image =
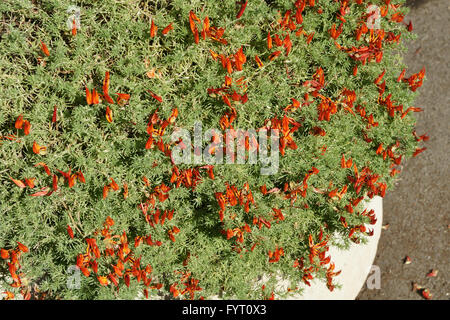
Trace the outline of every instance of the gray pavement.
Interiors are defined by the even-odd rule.
[[[417,292],[411,291],[413,282],[430,289],[434,300],[448,300],[450,296],[449,281],[449,229],[450,221],[449,184],[450,180],[448,152],[449,148],[450,66],[450,0],[412,0],[407,3],[412,9],[405,21],[412,20],[417,39],[409,44],[409,52],[405,58],[409,68],[409,74],[417,72],[425,65],[427,81],[418,90],[420,94],[414,106],[423,108],[425,112],[415,113],[418,118],[417,133],[430,135],[430,140],[424,144],[429,149],[407,162],[394,190],[387,194],[384,200],[384,224],[389,224],[389,228],[382,231],[378,249],[374,264],[381,268],[381,288],[369,290],[365,285],[357,298],[363,300],[388,299],[405,299],[412,300],[423,299]],[[437,277],[427,279],[426,274],[432,269],[439,269]],[[406,255],[412,259],[411,264],[402,264]]]

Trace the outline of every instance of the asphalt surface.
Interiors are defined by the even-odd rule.
[[[433,300],[449,300],[449,227],[450,223],[449,210],[450,175],[449,170],[449,127],[450,119],[448,109],[450,105],[450,0],[415,0],[408,3],[411,8],[410,14],[405,18],[406,23],[412,20],[417,39],[409,43],[409,53],[404,57],[409,69],[406,74],[417,73],[424,65],[426,69],[426,81],[418,90],[420,94],[414,106],[423,108],[424,112],[416,113],[418,118],[417,133],[421,135],[427,133],[431,139],[425,143],[426,151],[406,163],[397,183],[396,188],[386,195],[383,206],[384,210],[383,224],[389,224],[389,228],[382,232],[374,265],[380,266],[381,276],[381,288],[369,290],[365,285],[357,298],[361,300],[396,300],[400,299],[411,300],[424,299],[418,292],[411,289],[413,282],[430,289]],[[439,269],[438,276],[431,278],[425,277],[431,269]],[[412,259],[410,264],[403,264],[406,255]]]

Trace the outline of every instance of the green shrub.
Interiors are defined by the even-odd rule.
[[[249,1],[245,6],[234,1],[76,1],[81,10],[81,25],[71,30],[66,27],[71,1],[41,0],[4,0],[0,5],[2,15],[0,51],[0,127],[2,160],[0,164],[0,235],[2,287],[26,298],[69,299],[133,299],[139,292],[187,298],[211,297],[260,299],[285,296],[274,288],[277,273],[291,282],[291,291],[301,290],[297,283],[320,277],[333,291],[333,265],[325,251],[341,236],[348,242],[363,242],[371,230],[363,225],[376,221],[371,212],[363,211],[363,198],[384,195],[404,160],[420,152],[419,141],[428,138],[414,134],[415,120],[411,106],[424,74],[407,71],[402,77],[401,40],[411,38],[411,26],[401,21],[407,10],[399,5],[405,1],[371,1],[381,9],[380,29],[368,30],[368,1],[295,0]],[[192,131],[199,120],[204,128],[280,129],[279,168],[275,174],[261,175],[262,164],[172,164],[170,154],[177,144],[169,137],[178,127]],[[272,276],[263,288],[255,281],[264,274]],[[87,100],[94,89],[101,94],[99,103]],[[108,96],[104,79],[109,71],[110,79]],[[273,48],[267,48],[269,31]],[[75,277],[81,272],[79,289]],[[161,140],[157,133],[165,128]]]

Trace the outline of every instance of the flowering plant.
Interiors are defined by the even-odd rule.
[[[416,135],[414,113],[423,110],[412,105],[416,89],[421,86],[426,71],[412,72],[401,63],[402,38],[411,38],[412,24],[404,22],[403,0],[314,0],[232,1],[164,0],[152,2],[80,1],[77,14],[67,18],[69,1],[43,1],[40,5],[23,0],[0,3],[0,11],[9,23],[2,26],[1,51],[0,133],[1,137],[0,190],[0,275],[7,299],[20,293],[24,298],[71,299],[95,299],[134,298],[139,290],[147,298],[158,295],[196,299],[218,296],[222,298],[273,299],[301,290],[299,282],[309,285],[312,278],[323,279],[331,291],[338,273],[327,250],[340,237],[346,241],[363,242],[373,231],[365,226],[376,222],[375,212],[363,210],[364,199],[386,194],[405,160],[425,150],[418,145],[429,137]],[[288,290],[277,290],[277,274],[290,283]],[[238,156],[230,146],[228,141],[235,140]],[[255,282],[264,275],[270,275],[268,282]],[[199,124],[209,132],[198,134]]]

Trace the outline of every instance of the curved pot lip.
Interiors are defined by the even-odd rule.
[[[365,225],[369,228],[374,230],[373,236],[367,238],[368,240],[366,244],[351,244],[348,250],[341,250],[334,246],[330,246],[329,253],[331,257],[331,261],[335,263],[335,270],[341,270],[341,274],[334,278],[333,283],[341,285],[341,288],[335,288],[331,293],[327,288],[325,282],[315,279],[311,281],[311,287],[307,286],[302,282],[299,287],[304,289],[301,294],[295,294],[288,298],[288,300],[354,300],[357,296],[364,285],[368,276],[372,269],[373,262],[375,258],[381,232],[383,211],[382,204],[382,197],[376,196],[365,203],[367,210],[374,209],[377,221],[375,225]]]

